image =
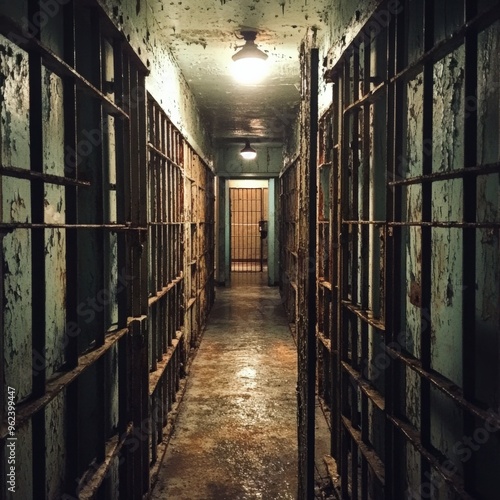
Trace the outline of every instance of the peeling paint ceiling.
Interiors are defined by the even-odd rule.
[[[166,38],[186,80],[197,100],[202,115],[212,129],[214,140],[219,143],[238,142],[247,137],[260,142],[281,142],[286,131],[293,126],[300,99],[300,85],[299,47],[309,28],[325,29],[332,2],[321,0],[148,0],[159,33]],[[268,54],[269,73],[259,85],[242,85],[236,82],[231,72],[231,57],[245,41],[239,38],[241,28],[252,28],[258,31],[256,43],[259,48]]]

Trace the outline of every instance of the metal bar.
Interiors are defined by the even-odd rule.
[[[342,219],[340,224],[351,225],[361,225],[359,226],[366,225],[372,225],[381,226],[381,227],[385,226],[387,222],[386,221],[374,220],[360,220]]]
[[[172,341],[170,345],[162,356],[157,364],[156,368],[149,374],[149,396],[152,397],[154,393],[157,389],[166,372],[176,353],[181,347],[181,342],[184,334],[179,334]]]
[[[307,281],[307,323],[308,327],[306,348],[307,352],[306,368],[307,374],[306,403],[307,412],[306,435],[307,444],[306,455],[307,459],[306,472],[306,499],[314,499],[315,427],[315,416],[316,398],[315,394],[316,382],[316,326],[317,320],[316,287],[317,276],[315,267],[310,266]],[[316,204],[317,192],[317,152],[318,118],[319,52],[316,48],[310,50],[310,107],[309,118],[310,122],[309,141],[309,152],[310,156],[308,168],[309,178],[309,227],[308,254],[312,259],[316,254],[317,240],[315,226],[317,218],[317,208]]]
[[[74,488],[74,480],[78,475],[78,459],[80,444],[78,429],[78,415],[79,407],[78,388],[77,384],[70,384],[66,390],[66,405],[67,410],[65,418],[66,434],[66,459],[65,488],[67,492]],[[66,231],[66,326],[78,324],[78,316],[77,312],[79,283],[78,268],[78,237],[76,232]],[[68,79],[63,81],[64,136],[65,148],[69,147],[72,151],[76,151],[77,145],[76,87],[73,81]],[[90,182],[78,181],[78,161],[73,165],[65,165],[65,172],[71,168],[73,180],[63,176],[60,180],[66,186],[65,193],[66,210],[65,219],[68,224],[78,224],[78,193],[77,186],[82,187],[90,186]],[[75,67],[76,61],[75,30],[75,10],[73,1],[63,6],[64,32],[64,58],[69,66]],[[68,368],[73,369],[78,366],[78,338],[65,331],[65,357]],[[56,184],[59,180],[49,178],[54,176],[44,176],[44,181]]]
[[[338,75],[332,90],[333,94],[332,99],[333,104],[332,111],[333,124],[332,131],[333,135],[332,139],[333,149],[331,183],[330,208],[332,225],[330,254],[332,262],[332,275],[331,279],[332,289],[331,322],[332,326],[331,335],[332,348],[331,359],[331,370],[329,383],[332,391],[332,406],[331,421],[331,436],[330,441],[331,453],[337,460],[340,458],[341,442],[340,419],[341,397],[340,371],[341,355],[341,312],[340,303],[342,278],[341,274],[342,266],[340,249],[341,245],[341,219],[340,200],[341,192],[340,188],[342,156],[342,150],[340,146],[342,139],[342,126],[343,116],[341,112],[342,108],[342,78]]]
[[[449,471],[440,464],[439,458],[429,452],[427,448],[423,443],[418,432],[412,426],[398,418],[396,416],[388,415],[387,417],[395,428],[406,438],[419,453],[423,461],[427,464],[428,468],[432,467],[444,481],[450,490],[459,495],[460,498],[466,500],[473,500],[474,497],[470,496],[464,489],[461,478],[456,474],[450,475]]]
[[[44,409],[54,398],[67,388],[84,372],[106,353],[124,336],[130,331],[126,328],[106,336],[106,340],[104,345],[79,357],[79,363],[77,367],[54,378],[47,382],[46,391],[42,397],[30,400],[17,406],[16,424],[17,428],[21,428],[29,422],[32,416]],[[3,423],[0,432],[0,441],[5,441],[8,435],[6,426]]]
[[[347,300],[342,300],[341,302],[342,306],[349,311],[362,320],[366,323],[381,331],[386,331],[386,326],[383,321],[376,318],[370,315],[371,311],[370,311],[352,303],[351,301]]]
[[[138,192],[141,204],[138,216],[138,223],[143,226],[147,225],[147,211],[146,207],[147,199],[147,156],[146,103],[144,99],[146,96],[145,75],[136,69],[137,75],[137,91],[136,102],[138,127],[137,132],[136,155],[138,163]],[[142,366],[140,374],[141,380],[141,390],[142,418],[149,418],[149,400],[148,395],[149,381],[148,348],[150,341],[148,328],[144,326],[141,362]],[[142,315],[148,315],[148,263],[147,259],[148,251],[148,243],[147,238],[140,241],[139,264],[140,281],[139,285],[140,309]],[[142,494],[148,493],[150,488],[149,467],[149,445],[151,436],[142,444]]]
[[[363,377],[362,373],[354,368],[347,362],[343,361],[341,364],[341,369],[347,373],[350,378],[359,388],[363,394],[367,396],[378,409],[383,412],[386,406],[384,396],[369,382]],[[367,442],[366,439],[363,439],[364,442]]]
[[[30,229],[34,230],[47,229],[65,229],[69,230],[88,229],[92,230],[99,229],[119,232],[121,231],[129,232],[127,231],[141,233],[147,231],[147,227],[140,227],[136,226],[110,223],[102,224],[66,224],[44,223],[0,223],[0,231],[7,232],[18,229]]]
[[[164,160],[167,161],[173,166],[179,169],[180,169],[184,168],[182,167],[172,159],[172,155],[171,153],[169,154],[162,151],[156,147],[153,143],[149,142],[146,147],[152,152],[160,157]]]
[[[116,148],[115,147],[116,165],[121,166],[116,169],[116,195],[117,223],[122,224],[127,220],[127,170],[128,166],[125,146],[128,142],[126,134],[125,120],[117,120],[115,124]],[[115,81],[115,98],[117,102],[125,104],[125,82],[126,78],[122,48],[122,43],[115,40],[113,46],[114,58],[113,56]],[[121,328],[126,325],[128,313],[128,285],[122,287],[117,295],[118,311],[118,326]],[[118,269],[128,271],[126,240],[124,231],[117,234],[117,257]],[[126,377],[120,377],[119,385],[121,394],[120,401],[126,397],[128,388]],[[127,363],[127,350],[126,345],[121,351],[119,364],[122,369],[126,369]],[[129,420],[125,401],[120,410],[122,431],[124,422]]]
[[[150,307],[161,299],[167,294],[176,286],[182,281],[184,280],[184,276],[179,276],[171,282],[165,287],[160,291],[157,291],[155,296],[150,297],[148,300],[148,306]]]
[[[104,481],[110,474],[115,458],[117,458],[125,447],[125,445],[132,435],[133,428],[132,423],[129,423],[125,432],[120,435],[115,435],[105,443],[105,455],[101,461],[101,465],[97,469],[91,468],[87,471],[90,475],[84,474],[81,483],[83,487],[79,488],[78,493],[78,498],[84,500],[96,498],[100,487]]]
[[[427,381],[452,400],[456,404],[472,415],[476,418],[486,422],[491,422],[492,426],[496,426],[500,429],[500,415],[492,411],[488,411],[481,408],[467,400],[464,395],[462,390],[452,382],[440,375],[424,368],[420,360],[414,358],[406,353],[400,352],[392,348],[387,346],[386,350],[389,356],[402,362],[407,366],[420,375],[421,378]]]
[[[374,103],[379,98],[383,97],[385,88],[388,82],[384,81],[376,86],[376,87],[357,99],[352,103],[345,107],[342,112],[345,114],[357,113],[359,110],[367,105]]]
[[[476,231],[472,226],[463,229],[462,278],[463,283],[462,294],[462,336],[463,394],[466,400],[471,402],[475,400],[476,386],[476,286]],[[465,38],[465,59],[464,92],[468,99],[472,97],[477,100],[477,82],[478,35],[475,29],[468,29]],[[468,170],[477,164],[477,106],[465,113],[464,122],[464,169]],[[463,181],[463,217],[465,221],[474,224],[477,219],[477,177],[473,176]],[[476,454],[472,454],[471,459],[464,463],[464,488],[470,492],[476,492],[476,472],[478,464]],[[473,435],[476,425],[474,416],[467,411],[464,415],[464,434],[468,436]],[[477,1],[464,0],[464,12],[467,20],[472,19],[477,15]]]
[[[425,176],[432,172],[433,159],[432,152],[425,149],[425,144],[432,144],[433,134],[433,91],[434,87],[433,66],[433,61],[430,59],[425,62],[423,69],[423,121],[422,172]],[[421,325],[425,324],[426,319],[431,317],[431,303],[432,299],[431,284],[432,238],[431,228],[423,225],[421,232]],[[430,384],[426,379],[422,379],[420,386],[420,431],[422,444],[426,449],[431,447],[431,392]],[[434,46],[434,4],[429,0],[424,0],[424,48],[427,52]],[[420,346],[422,366],[426,369],[431,369],[431,338],[430,329],[432,328],[430,319],[426,332],[421,326],[420,339]],[[427,183],[422,186],[422,220],[430,220],[432,216],[432,184]],[[421,459],[421,480],[423,484],[430,471],[427,463]]]
[[[363,442],[361,436],[361,432],[351,425],[350,421],[346,417],[342,417],[342,424],[348,433],[350,438],[362,455],[366,461],[373,473],[373,477],[383,486],[385,485],[385,470],[383,462],[378,456],[372,447]],[[357,498],[357,488],[355,488],[355,484],[353,481],[352,492],[352,496],[342,498]],[[358,472],[352,471],[353,477]],[[352,452],[353,457],[356,454]]]
[[[487,228],[496,229],[500,228],[500,222],[460,222],[456,221],[444,222],[435,221],[429,222],[422,221],[420,222],[416,221],[408,222],[398,222],[389,222],[386,224],[390,227],[408,227],[412,226],[426,228],[461,228],[465,229],[469,228],[476,229],[482,228],[489,229]]]
[[[462,45],[465,38],[470,31],[477,32],[485,29],[497,21],[500,17],[500,4],[496,3],[492,8],[481,13],[463,25],[456,31],[447,38],[435,44],[429,44],[426,48],[424,54],[413,63],[397,73],[390,81],[391,83],[401,79],[409,80],[413,78],[421,72],[423,66],[430,63],[431,65],[439,60],[444,56]]]
[[[27,179],[33,181],[45,182],[57,185],[87,187],[91,186],[91,182],[87,181],[83,181],[67,177],[64,177],[45,173],[39,169],[35,171],[11,166],[0,166],[0,173],[12,177],[22,179]],[[68,86],[67,81],[65,83],[67,88]],[[68,87],[72,87],[71,83]]]
[[[71,66],[65,61],[53,52],[44,46],[42,42],[35,37],[26,38],[20,28],[8,18],[4,15],[0,15],[0,33],[7,37],[11,36],[15,36],[20,46],[33,55],[37,54],[43,61],[43,65],[62,78],[69,78],[73,80],[78,89],[86,93],[97,100],[102,103],[106,111],[111,115],[118,117],[128,118],[126,113],[95,86],[82,76]]]
[[[482,165],[477,165],[474,160],[473,166],[462,169],[452,170],[454,171],[433,172],[426,175],[419,176],[403,179],[399,179],[388,183],[389,186],[403,186],[422,183],[461,178],[468,179],[487,174],[500,172],[500,162]],[[477,115],[477,111],[467,113]],[[469,115],[467,119],[471,119]],[[478,142],[475,139],[474,142]],[[395,177],[398,174],[394,174]]]
[[[401,230],[397,228],[391,228],[390,232],[386,231],[386,261],[384,282],[386,286],[384,309],[386,330],[384,340],[385,346],[392,345],[397,331],[401,331],[401,315],[400,311],[401,283],[400,277],[402,268],[400,247],[401,243]],[[404,142],[403,137],[403,129],[400,125],[403,121],[404,94],[402,82],[392,82],[387,87],[386,120],[387,133],[386,138],[387,164],[388,166],[387,179],[394,178],[398,168],[397,161],[401,154]],[[401,485],[403,481],[399,474],[400,464],[399,456],[401,451],[397,444],[396,433],[390,421],[387,417],[384,424],[385,437],[385,461],[386,483],[385,494],[387,500],[398,500],[402,489]],[[405,64],[405,14],[403,10],[389,25],[387,51],[387,80],[390,81],[394,74]],[[401,382],[401,374],[396,363],[390,363],[387,369],[387,374],[384,379],[384,407],[386,415],[394,415],[397,411],[398,398]],[[402,206],[401,191],[396,189],[387,181],[386,186],[386,217],[388,221],[401,219]]]
[[[31,306],[32,340],[32,352],[41,355],[45,360],[46,332],[46,315],[45,306],[46,288],[45,279],[46,275],[45,262],[45,232],[42,226],[31,233],[31,271],[32,275],[31,288],[37,291],[37,296]],[[42,132],[43,128],[42,81],[42,59],[36,52],[29,52],[29,99],[30,169],[35,172],[43,173],[43,156],[44,146]],[[45,499],[46,483],[46,443],[45,412],[43,408],[36,414],[32,415],[32,453],[40,459],[33,462],[32,471],[33,482],[33,491],[41,492]],[[31,183],[30,187],[31,209],[31,221],[43,225],[44,219],[44,183]],[[42,398],[46,392],[46,362],[36,370],[32,370],[32,395],[36,398]],[[33,19],[40,11],[40,4],[38,0],[28,0],[28,18]],[[20,426],[20,412],[17,408],[16,425]],[[39,31],[36,37],[40,37]]]

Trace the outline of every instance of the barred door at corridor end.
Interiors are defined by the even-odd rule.
[[[262,272],[267,262],[266,228],[268,208],[268,188],[230,188],[231,232],[231,271]]]

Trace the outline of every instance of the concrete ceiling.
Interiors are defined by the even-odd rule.
[[[257,142],[274,142],[281,143],[286,130],[292,126],[297,113],[300,96],[300,78],[299,51],[300,43],[310,27],[324,29],[332,3],[326,0],[149,0],[160,33],[166,38],[189,86],[196,97],[201,112],[210,125],[214,139],[218,143],[240,142],[247,137]],[[235,81],[231,72],[232,56],[245,41],[238,38],[242,28],[252,28],[258,31],[256,43],[259,48],[268,54],[269,71],[266,78],[258,85],[242,85]]]

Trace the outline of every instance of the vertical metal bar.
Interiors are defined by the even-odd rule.
[[[77,337],[72,330],[77,327],[78,323],[77,307],[78,303],[78,236],[76,231],[66,231],[66,313],[65,352],[66,364],[70,370],[78,365],[78,342]],[[69,493],[74,487],[74,481],[78,474],[78,456],[79,444],[78,421],[78,410],[79,406],[77,384],[71,384],[67,389],[67,410],[65,419],[66,435],[66,467],[65,490]],[[67,80],[63,81],[63,96],[65,149],[76,151],[76,89],[74,81]],[[64,30],[64,58],[67,64],[74,68],[76,63],[75,44],[75,9],[73,1],[63,6]],[[65,192],[66,211],[65,216],[67,224],[78,224],[78,205],[77,200],[78,188],[66,185]],[[65,165],[65,175],[78,179],[78,167],[76,159],[73,165]]]
[[[260,241],[260,269],[261,273],[263,271],[264,261],[264,243],[263,238],[261,238],[259,233]],[[260,192],[261,203],[260,204],[260,220],[264,220],[265,215],[264,202],[264,188],[262,188]],[[268,212],[270,211],[270,207],[268,207]],[[269,264],[268,262],[268,266],[269,268]],[[269,225],[269,220],[268,223]]]
[[[358,500],[359,485],[358,472],[358,447],[355,441],[349,436],[348,438],[350,442],[351,448],[351,480],[352,478],[351,487],[351,500]],[[355,392],[353,385],[353,393]],[[357,410],[353,408],[353,411],[357,411]]]
[[[421,271],[422,280],[421,287],[421,360],[424,370],[431,370],[431,324],[431,293],[432,228],[423,226],[421,230],[422,238],[421,246],[422,250]],[[422,153],[423,157],[422,174],[426,175],[432,173],[432,149],[428,146],[432,144],[433,134],[433,61],[424,63],[423,74],[423,138]],[[431,426],[430,385],[429,381],[421,377],[421,403],[420,410],[421,440],[424,447],[429,448],[431,444]],[[429,0],[424,0],[424,41],[425,51],[430,50],[434,43],[434,3]],[[422,188],[422,221],[430,221],[432,216],[432,183],[423,183]],[[429,465],[422,455],[421,460],[421,479],[423,484],[431,471]],[[427,324],[427,331],[422,327]]]
[[[376,195],[370,191],[370,159],[371,155],[370,140],[370,104],[365,104],[361,110],[360,116],[362,123],[362,142],[361,146],[362,156],[361,166],[362,172],[360,179],[362,192],[361,209],[361,220],[370,220],[370,196]],[[370,257],[374,251],[370,244],[370,232],[371,228],[367,223],[360,226],[361,234],[360,268],[361,277],[360,303],[363,310],[368,310],[370,305],[369,298],[369,269]],[[357,320],[360,324],[360,358],[357,368],[360,372],[368,360],[368,323],[363,320]],[[370,90],[370,84],[371,66],[370,62],[371,52],[371,45],[366,36],[364,49],[363,68],[363,79],[362,84],[363,94],[367,94]],[[368,398],[362,392],[361,397],[361,437],[364,443],[369,443],[369,413]],[[361,499],[367,498],[368,480],[366,459],[361,453]]]
[[[32,258],[32,290],[36,291],[36,297],[32,305],[32,350],[45,360],[46,328],[46,314],[45,309],[46,295],[45,272],[45,229],[32,229]],[[30,129],[30,170],[43,173],[42,98],[42,64],[41,57],[32,51],[29,55],[29,97],[30,111],[29,115]],[[32,425],[33,453],[40,460],[33,460],[33,491],[40,491],[41,498],[45,498],[46,484],[46,451],[45,410],[41,409],[33,416]],[[44,224],[44,182],[32,182],[30,186],[31,192],[31,223]],[[36,398],[44,395],[46,388],[46,367],[45,363],[33,370],[32,389],[32,395]],[[40,11],[40,4],[38,0],[28,0],[28,18],[33,20]],[[36,36],[40,40],[40,32]]]
[[[146,207],[147,199],[147,159],[146,148],[147,144],[146,113],[147,105],[144,98],[146,96],[145,85],[145,74],[138,72],[137,78],[137,82],[138,132],[137,152],[138,160],[139,188],[139,198],[142,200],[139,215],[139,225],[143,228],[147,228],[147,211]],[[148,355],[148,347],[150,343],[149,332],[145,322],[143,335],[144,339],[144,345],[142,349],[142,371],[141,375],[142,381],[142,419],[150,421],[149,406],[149,378]],[[141,236],[146,234],[144,232],[140,237],[141,250],[140,255],[140,274],[141,278],[139,291],[141,315],[147,316],[148,312],[148,282],[147,239]],[[150,435],[142,447],[143,453],[142,459],[143,463],[142,492],[146,494],[149,490],[150,481],[149,478],[149,443],[151,438]]]
[[[306,403],[307,413],[307,426],[306,430],[308,447],[307,451],[307,499],[314,498],[315,435],[316,377],[316,325],[317,321],[316,286],[316,267],[309,264],[307,280],[308,293],[307,304],[307,323],[308,327],[307,336],[307,399]],[[310,50],[310,116],[309,163],[308,168],[309,172],[309,233],[308,248],[309,262],[313,262],[316,254],[317,238],[315,227],[317,218],[317,208],[316,204],[317,194],[317,146],[318,124],[318,96],[319,74],[319,50],[315,48]]]
[[[401,220],[401,190],[388,184],[398,173],[398,159],[402,158],[403,130],[402,123],[403,85],[400,81],[387,86],[386,117],[387,133],[386,140],[388,175],[386,181],[386,215],[387,221]],[[386,287],[385,300],[386,344],[393,345],[397,332],[401,331],[400,309],[401,291],[401,227],[394,227],[386,239],[386,275],[385,279]],[[400,496],[401,492],[398,486],[401,481],[398,477],[397,471],[398,455],[402,457],[402,450],[396,448],[396,430],[390,420],[385,418],[385,495],[387,500],[397,500]],[[386,76],[387,81],[397,72],[400,64],[402,65],[400,54],[404,47],[404,32],[405,12],[403,11],[388,25],[388,41],[387,46],[388,72]],[[390,416],[395,415],[400,373],[398,366],[399,361],[394,360],[389,364],[385,382],[385,413]]]
[[[475,326],[476,308],[476,230],[472,227],[463,229],[462,242],[463,240],[462,269],[463,278],[462,311],[463,392],[466,399],[471,402],[475,400],[476,372],[475,368],[476,358],[475,340],[476,336]],[[477,79],[478,33],[470,28],[465,37],[465,92],[466,100],[473,98],[477,103]],[[464,124],[464,168],[474,167],[477,163],[477,105],[465,113]],[[477,176],[470,176],[467,180],[463,179],[463,222],[476,223],[477,191]],[[477,458],[473,452],[470,460],[464,463],[464,488],[473,495],[476,493],[475,480],[477,465]],[[464,435],[469,436],[473,434],[475,426],[474,418],[468,411],[464,409]],[[477,1],[464,0],[466,23],[477,15]]]
[[[332,155],[332,169],[330,179],[330,218],[331,222],[330,243],[331,281],[332,286],[330,320],[331,324],[330,377],[328,381],[331,392],[331,418],[330,453],[338,462],[340,459],[339,413],[340,403],[340,363],[339,358],[340,350],[339,341],[340,337],[339,318],[339,300],[340,272],[339,251],[340,239],[339,234],[340,230],[339,219],[339,193],[340,129],[339,124],[342,114],[341,99],[341,78],[337,73],[332,89],[332,142],[334,149]]]

